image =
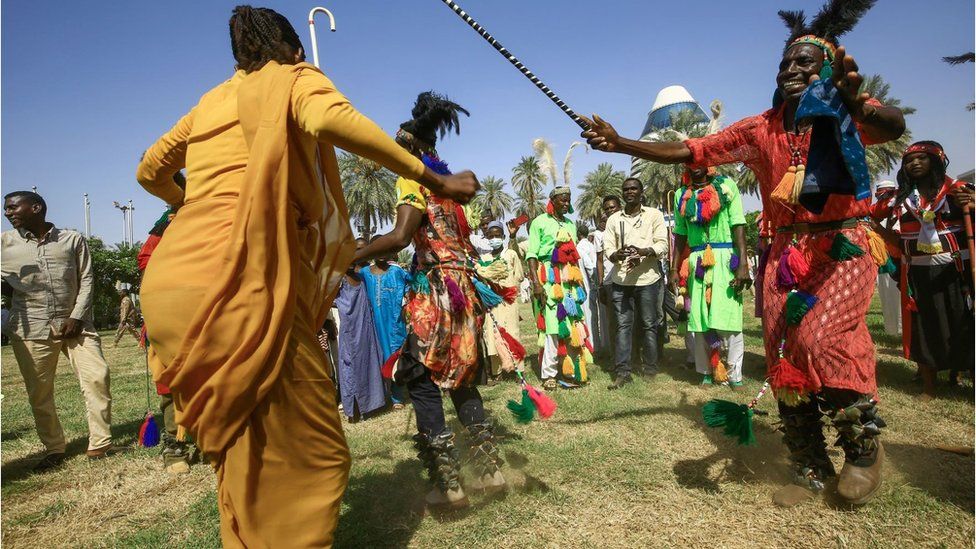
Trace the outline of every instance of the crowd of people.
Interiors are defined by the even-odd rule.
[[[973,203],[973,186],[947,176],[948,159],[939,143],[923,140],[906,149],[895,185],[878,183],[873,204],[863,163],[865,146],[898,138],[906,128],[902,113],[860,93],[860,69],[838,40],[872,4],[852,1],[850,10],[824,10],[808,24],[802,13],[780,12],[791,31],[778,70],[773,108],[704,137],[671,143],[625,139],[597,115],[582,134],[595,150],[686,166],[668,215],[645,201],[644,182],[632,177],[603,199],[601,220],[592,228],[574,222],[571,187],[552,187],[544,212],[531,219],[480,219],[473,229],[464,206],[479,188],[472,172],[453,173],[435,149],[439,139],[459,130],[464,107],[435,92],[422,92],[393,139],[358,112],[317,68],[305,62],[302,44],[288,20],[268,8],[235,7],[229,26],[237,73],[211,91],[144,154],[137,170],[139,184],[169,205],[140,254],[141,294],[149,361],[166,416],[165,465],[188,462],[190,440],[217,471],[222,540],[229,546],[261,546],[285,538],[297,547],[331,545],[351,462],[338,410],[356,422],[382,409],[412,407],[418,431],[412,440],[433,484],[425,502],[432,507],[467,506],[466,490],[505,491],[502,452],[477,385],[536,376],[547,393],[587,386],[595,355],[608,357],[613,391],[657,374],[668,319],[677,324],[702,386],[742,387],[744,293],[755,282],[769,381],[777,400],[794,480],[772,494],[774,503],[788,508],[816,496],[836,473],[827,451],[824,418],[836,429],[845,458],[836,490],[845,501],[863,505],[878,491],[884,458],[875,371],[875,349],[865,321],[878,277],[889,277],[899,290],[906,356],[918,364],[926,399],[934,395],[937,370],[973,368],[973,271],[964,227]],[[89,411],[89,458],[105,457],[111,450],[109,372],[91,318],[91,263],[83,236],[47,222],[45,201],[35,193],[19,191],[5,195],[5,214],[14,229],[3,233],[2,277],[9,332],[46,455],[36,470],[52,469],[64,461],[65,440],[54,407],[54,368],[65,351],[78,373]],[[398,174],[395,224],[388,233],[355,240],[343,202],[334,145],[373,160]],[[713,168],[739,161],[757,174],[763,207],[759,251],[746,248],[746,219],[737,183]],[[460,442],[445,421],[443,395],[448,395],[466,433]],[[132,301],[124,295],[117,340],[133,327]],[[477,479],[461,486],[462,447],[475,465]],[[538,360],[525,360],[521,341],[536,336]],[[412,245],[410,265],[396,265],[394,255]],[[520,314],[530,314],[535,334],[521,333]],[[839,144],[815,133],[820,126],[837,131]]]

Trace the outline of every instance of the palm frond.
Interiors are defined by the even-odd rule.
[[[538,161],[540,169],[549,179],[550,183],[554,186],[558,186],[557,169],[554,159],[551,145],[544,138],[538,138],[533,141],[532,145],[535,156]]]
[[[970,63],[976,61],[976,52],[968,52],[963,54],[955,56],[947,56],[942,58],[943,61],[951,65],[957,65],[965,63],[970,62]]]

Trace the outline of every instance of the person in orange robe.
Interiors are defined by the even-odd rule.
[[[465,202],[477,191],[477,181],[470,172],[449,176],[435,174],[354,109],[317,68],[305,62],[302,44],[289,22],[271,9],[239,6],[230,19],[231,43],[238,70],[231,78],[210,91],[174,127],[147,150],[136,174],[141,185],[178,211],[146,270],[142,288],[143,308],[151,344],[150,362],[155,379],[171,388],[180,422],[216,468],[222,541],[225,547],[331,547],[350,462],[325,355],[315,338],[355,250],[333,145],[371,159],[405,177],[417,178],[439,195]],[[187,180],[185,195],[173,182],[172,174],[185,167]]]

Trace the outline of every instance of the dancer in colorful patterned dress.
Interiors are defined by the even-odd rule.
[[[877,418],[874,346],[864,320],[874,292],[878,258],[864,252],[877,237],[862,220],[870,213],[870,187],[862,146],[897,139],[906,129],[903,115],[899,108],[886,107],[859,90],[863,80],[856,62],[837,41],[875,3],[871,0],[831,0],[808,25],[803,12],[779,12],[791,32],[780,62],[772,110],[740,121],[712,135],[675,143],[651,143],[621,138],[610,124],[595,116],[590,130],[583,133],[592,147],[664,163],[686,163],[693,168],[743,162],[758,178],[766,225],[776,230],[764,278],[764,334],[768,372],[779,401],[785,441],[790,451],[795,482],[774,493],[774,503],[791,507],[823,491],[825,479],[835,474],[824,439],[822,416],[827,413],[839,433],[846,460],[836,489],[843,499],[855,504],[866,503],[879,489],[884,451],[876,439],[884,422]]]
[[[493,423],[486,417],[482,398],[476,386],[487,375],[487,356],[481,336],[486,310],[484,290],[486,286],[475,272],[477,253],[469,241],[470,231],[462,206],[453,200],[435,197],[418,182],[401,177],[397,183],[398,197],[396,224],[391,232],[378,237],[357,253],[357,260],[375,258],[399,251],[412,242],[415,250],[411,287],[408,292],[405,309],[407,336],[403,347],[386,362],[383,371],[397,383],[406,386],[416,414],[418,429],[413,441],[435,487],[424,498],[429,507],[466,507],[468,499],[460,483],[460,456],[452,430],[446,425],[442,401],[442,390],[449,394],[460,421],[468,431],[469,456],[479,470],[475,486],[490,492],[503,491],[507,485],[500,469],[502,462],[495,440]],[[457,104],[433,92],[419,94],[412,112],[413,118],[400,126],[396,141],[436,173],[450,174],[446,164],[439,159],[435,147],[437,138],[452,130],[459,132],[459,113],[469,113]],[[509,296],[513,299],[518,289],[510,288]]]

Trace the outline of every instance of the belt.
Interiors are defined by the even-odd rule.
[[[787,233],[802,234],[823,232],[834,230],[847,229],[856,227],[862,222],[862,218],[848,218],[848,219],[819,223],[797,223],[776,228],[778,233]]]
[[[698,246],[694,246],[690,248],[691,252],[699,252],[704,251],[706,247],[710,246],[714,249],[733,249],[733,243],[729,242],[713,242],[711,243],[703,244]]]

